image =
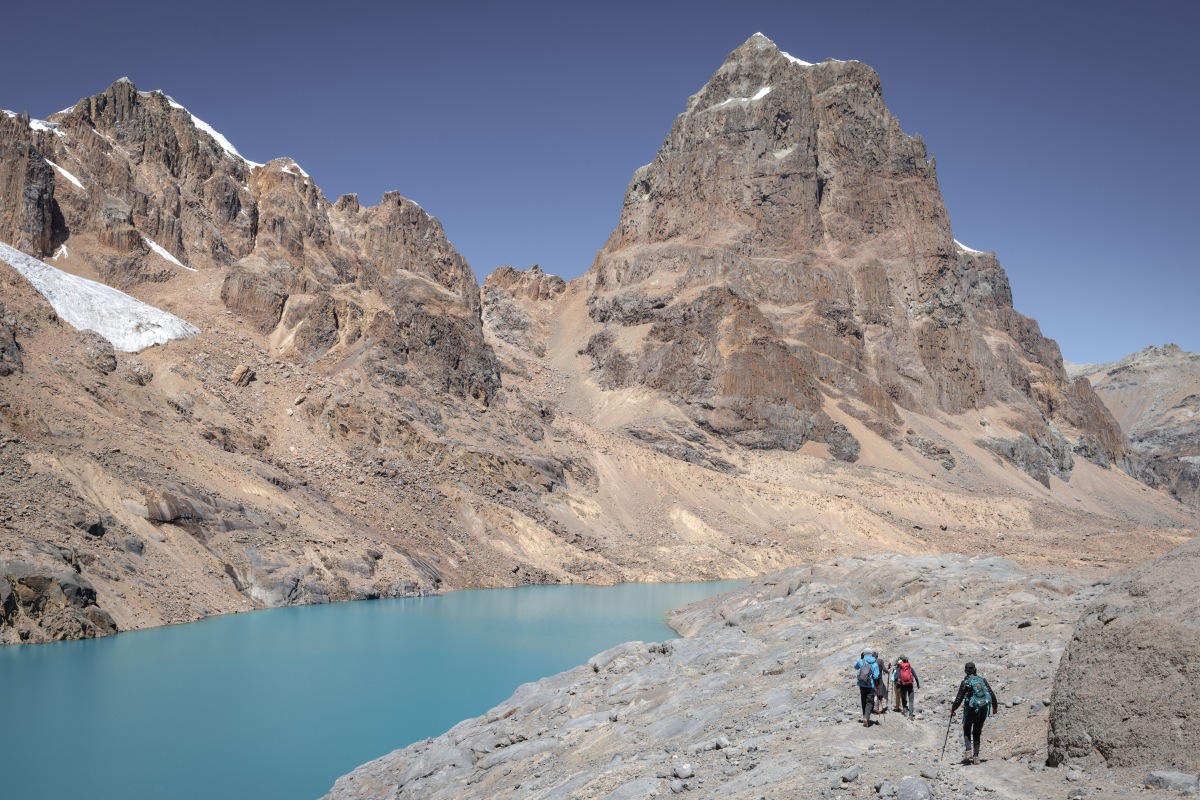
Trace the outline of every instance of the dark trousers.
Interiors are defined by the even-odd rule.
[[[869,722],[873,709],[875,697],[874,689],[871,687],[860,687],[862,713],[863,719]]]
[[[901,704],[905,712],[915,711],[914,694],[914,685],[909,685],[897,684],[896,686]]]
[[[988,714],[986,709],[975,711],[964,707],[963,725],[964,745],[964,751],[973,748],[973,755],[979,755],[981,734],[983,726]]]

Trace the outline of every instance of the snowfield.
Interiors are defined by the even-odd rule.
[[[72,275],[31,257],[0,241],[0,259],[26,278],[48,301],[60,317],[79,330],[93,330],[101,334],[119,351],[135,352],[175,339],[189,338],[199,334],[200,330],[184,320],[101,283]]]

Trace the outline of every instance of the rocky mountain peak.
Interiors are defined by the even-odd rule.
[[[730,54],[704,87],[689,99],[654,160],[636,171],[626,193],[619,223],[587,275],[590,314],[601,329],[585,349],[601,385],[614,389],[641,385],[660,391],[684,407],[696,425],[752,447],[796,449],[808,441],[822,442],[849,459],[858,451],[847,428],[855,423],[830,417],[830,405],[844,405],[868,430],[898,443],[899,410],[954,415],[1002,404],[1017,431],[1034,431],[1029,440],[992,441],[991,445],[1043,481],[1071,474],[1071,438],[1087,439],[1080,451],[1106,464],[1122,460],[1127,450],[1120,431],[1088,388],[1069,385],[1056,344],[1043,337],[1035,322],[1014,312],[1009,282],[994,255],[966,249],[955,241],[937,182],[935,165],[920,137],[906,135],[885,105],[877,73],[861,63],[831,60],[812,66],[786,55],[765,36],[755,35]],[[617,335],[618,328],[646,326],[647,335]],[[1083,429],[1064,439],[1058,427]]]

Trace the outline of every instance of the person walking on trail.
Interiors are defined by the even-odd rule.
[[[983,725],[990,713],[998,713],[999,705],[996,694],[986,679],[977,674],[976,665],[972,662],[967,662],[964,667],[966,675],[960,686],[951,710],[951,718],[965,700],[963,723],[964,743],[963,763],[979,764],[980,741]]]
[[[886,714],[888,709],[888,687],[892,666],[885,658],[874,652],[879,666],[881,676],[875,686],[875,714],[880,717]]]
[[[863,651],[858,662],[853,666],[857,673],[857,685],[860,691],[860,697],[862,713],[862,723],[866,728],[872,724],[870,720],[875,700],[875,683],[881,679],[881,672],[877,658],[877,654],[873,651]]]
[[[892,710],[896,712],[901,712],[901,694],[900,687],[896,680],[899,666],[899,659],[893,667],[889,677],[891,681],[891,694],[893,705]]]
[[[906,656],[900,655],[892,672],[893,691],[896,695],[897,710],[903,709],[902,713],[911,719],[915,711],[914,689],[921,687],[919,677]]]

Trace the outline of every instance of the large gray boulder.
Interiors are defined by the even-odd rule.
[[[1195,696],[1200,682],[1200,537],[1188,542],[1156,560],[1142,565],[1117,581],[1086,611],[1063,657],[1055,677],[1048,736],[1049,763],[1055,766],[1071,759],[1101,758],[1110,766],[1172,767],[1195,772],[1200,769],[1200,717]]]

